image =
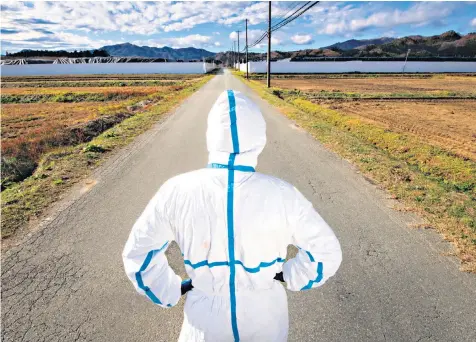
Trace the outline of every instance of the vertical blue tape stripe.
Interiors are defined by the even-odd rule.
[[[237,129],[236,107],[235,99],[234,94],[232,90],[228,90],[229,109],[231,133],[233,146],[233,150],[234,154],[239,153],[239,145]]]
[[[229,280],[230,296],[231,322],[234,339],[235,341],[239,341],[239,336],[236,313],[236,299],[235,276],[236,267],[235,262],[234,239],[234,217],[233,213],[234,201],[234,172],[233,168],[235,161],[236,154],[239,153],[239,147],[236,122],[235,101],[233,90],[228,90],[230,124],[234,153],[230,154],[228,163],[229,169],[228,167],[227,212],[228,244],[230,268],[230,278]]]

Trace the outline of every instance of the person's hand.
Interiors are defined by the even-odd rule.
[[[187,280],[182,281],[181,286],[181,295],[183,295],[189,291],[193,289],[192,281],[191,279],[187,279]]]
[[[284,278],[283,277],[283,272],[280,272],[276,274],[274,278],[274,279],[279,281],[281,282],[285,282]]]

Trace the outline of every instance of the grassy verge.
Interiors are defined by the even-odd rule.
[[[384,188],[404,205],[403,210],[415,211],[425,218],[428,223],[425,227],[433,227],[456,246],[456,253],[462,261],[462,270],[476,272],[476,163],[470,160],[466,160],[440,148],[426,144],[416,136],[394,132],[363,122],[356,118],[344,115],[334,110],[324,108],[297,95],[291,96],[276,96],[283,90],[274,88],[269,90],[260,82],[243,80],[255,91],[306,130],[327,147],[354,163],[366,176]]]
[[[283,90],[274,88],[274,95],[275,95],[281,98],[300,97],[312,100],[325,99],[341,99],[345,100],[362,99],[476,99],[476,95],[468,92],[440,91],[435,91],[401,92],[389,92],[367,93],[332,91],[321,90],[321,91],[308,92],[297,90]]]
[[[12,103],[33,103],[56,102],[62,103],[81,102],[95,102],[118,101],[135,97],[138,95],[131,92],[132,93],[75,93],[53,94],[33,94],[11,95],[7,94],[1,95],[1,101],[3,104]]]
[[[295,78],[302,79],[356,79],[379,78],[387,78],[418,79],[439,78],[443,78],[447,75],[462,77],[469,76],[474,76],[474,73],[456,74],[445,73],[444,75],[440,74],[430,74],[416,73],[412,74],[408,73],[403,74],[401,73],[385,73],[379,74],[363,73],[359,73],[347,73],[343,74],[341,73],[333,74],[329,73],[315,74],[303,74],[299,73],[295,74],[291,73],[285,74],[278,74],[272,75],[272,79],[291,79]],[[253,80],[262,80],[267,78],[266,73],[260,74],[255,73],[248,76]]]
[[[13,185],[2,192],[2,238],[10,236],[20,227],[24,225],[32,218],[37,216],[56,200],[62,192],[87,175],[105,160],[109,153],[131,142],[134,138],[148,129],[164,114],[170,111],[185,99],[210,80],[213,76],[207,75],[201,80],[192,84],[180,90],[170,92],[164,95],[158,103],[146,111],[135,114],[109,129],[87,143],[57,149],[45,155],[41,160],[33,175],[21,182]]]

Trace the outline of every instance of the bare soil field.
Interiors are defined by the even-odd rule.
[[[315,101],[320,104],[343,113],[361,118],[365,121],[381,126],[393,131],[404,132],[409,132],[416,135],[429,143],[448,149],[459,155],[476,160],[476,102],[471,100],[441,101],[436,100],[422,101],[408,101],[400,100],[398,101]]]
[[[476,77],[470,76],[460,76],[437,75],[428,78],[402,77],[394,77],[356,78],[318,78],[314,79],[293,77],[289,79],[272,79],[272,86],[284,89],[297,89],[303,91],[308,91],[317,92],[322,91],[370,93],[402,93],[425,92],[455,92],[476,94]]]
[[[272,79],[272,86],[290,92],[283,96],[299,96],[307,99],[326,108],[336,110],[340,113],[357,117],[365,121],[393,131],[413,134],[427,143],[443,148],[462,157],[476,160],[476,102],[474,98],[476,94],[476,76],[436,75],[428,77],[413,77],[393,76],[358,78],[301,78],[292,74],[292,78]],[[458,96],[471,96],[467,99],[458,99]],[[298,89],[301,93],[293,93]],[[435,95],[439,99],[432,99]]]

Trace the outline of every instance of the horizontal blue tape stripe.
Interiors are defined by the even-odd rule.
[[[323,276],[323,266],[322,262],[318,262],[317,269],[317,275],[316,279],[312,280],[309,281],[307,285],[302,288],[301,290],[306,290],[311,289],[314,283],[318,283],[322,280]]]
[[[167,246],[169,242],[167,241],[162,247],[157,250],[153,250],[148,253],[145,259],[138,272],[135,273],[136,280],[138,284],[138,287],[143,290],[149,299],[153,302],[157,304],[162,305],[162,303],[154,294],[150,289],[149,287],[144,285],[142,277],[142,272],[144,272],[147,268],[155,255],[162,251]],[[170,303],[166,306],[171,307]]]
[[[273,265],[277,262],[284,262],[284,259],[280,258],[278,258],[270,262],[261,262],[257,267],[253,268],[246,267],[241,261],[235,261],[235,265],[236,264],[242,265],[245,270],[246,271],[250,273],[255,273],[259,272],[261,268],[269,267]]]
[[[207,165],[208,168],[216,168],[240,171],[245,172],[255,172],[255,170],[254,168],[250,166],[238,165],[229,165],[214,163],[212,163]]]
[[[236,260],[235,260],[234,264],[237,265],[241,265],[246,271],[250,273],[254,273],[259,272],[261,268],[269,267],[275,264],[276,263],[281,263],[285,261],[285,260],[281,258],[278,258],[270,262],[261,262],[258,266],[253,268],[245,266],[242,261]],[[205,266],[207,266],[210,268],[217,266],[228,266],[231,264],[227,261],[212,262],[210,264],[207,259],[194,264],[189,260],[185,260],[184,262],[185,264],[190,266],[195,269]]]
[[[187,265],[191,266],[192,268],[196,269],[200,267],[207,266],[211,268],[211,267],[220,266],[227,266],[230,264],[226,261],[209,263],[208,260],[204,260],[194,264],[189,260],[185,260],[184,263]]]

